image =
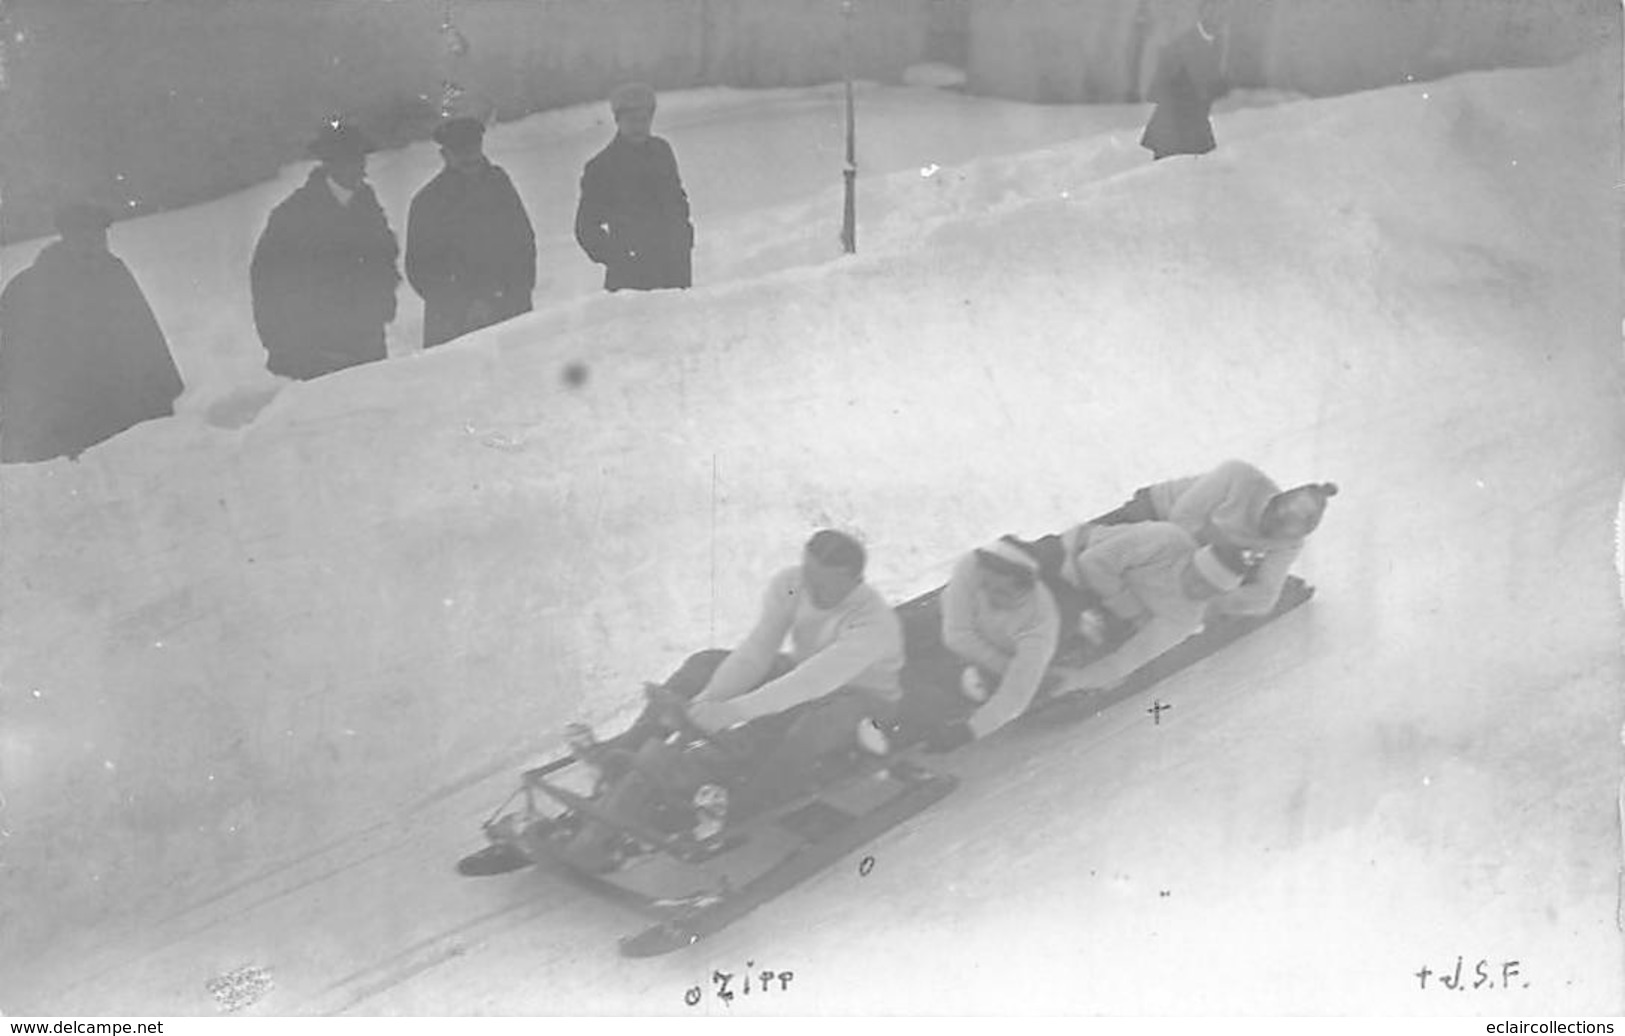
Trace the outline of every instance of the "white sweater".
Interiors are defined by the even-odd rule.
[[[752,719],[781,712],[805,702],[815,700],[846,686],[861,687],[896,701],[902,697],[899,675],[904,660],[902,626],[895,612],[875,589],[862,583],[832,608],[816,608],[802,582],[799,566],[780,571],[769,583],[756,627],[720,666],[698,700],[727,700],[744,716]],[[751,690],[767,673],[787,636],[795,666],[788,674]]]
[[[1146,663],[1201,629],[1207,602],[1188,598],[1183,587],[1184,574],[1198,546],[1195,540],[1179,526],[1165,522],[1142,522],[1117,526],[1085,527],[1083,537],[1070,533],[1074,541],[1088,544],[1075,558],[1076,585],[1089,589],[1117,616],[1136,622],[1136,632],[1116,650],[1086,667],[1090,685],[1106,686],[1118,683]]]
[[[982,570],[974,552],[965,556],[956,566],[942,597],[943,635],[946,646],[957,655],[1000,676],[997,692],[972,716],[969,724],[978,737],[986,736],[1022,714],[1029,707],[1054,656],[1059,639],[1060,625],[1058,610],[1048,589],[1040,581],[1015,608],[995,608],[982,588]]]

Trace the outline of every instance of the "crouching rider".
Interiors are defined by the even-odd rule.
[[[864,581],[866,551],[854,538],[835,530],[821,530],[807,542],[800,565],[781,571],[770,580],[756,626],[734,651],[706,650],[691,656],[663,685],[651,691],[651,703],[626,732],[595,747],[636,753],[631,774],[608,794],[602,806],[612,816],[646,820],[651,797],[673,802],[705,791],[708,809],[715,818],[747,812],[809,786],[822,759],[859,744],[860,732],[878,737],[900,701],[903,642],[900,620],[881,595]],[[686,721],[716,738],[711,750],[683,751],[666,744],[662,701],[687,701]],[[606,855],[614,836],[599,824],[588,824],[569,845],[575,863],[600,869],[614,865]]]
[[[932,751],[947,751],[972,740],[986,737],[1023,714],[1032,704],[1046,680],[1060,640],[1061,620],[1055,596],[1040,577],[1038,560],[1008,535],[963,557],[956,566],[941,598],[943,642],[963,668],[953,676],[965,697],[979,705],[967,720],[935,730],[929,738]]]
[[[1339,492],[1336,483],[1307,483],[1284,491],[1258,468],[1241,460],[1230,460],[1201,475],[1175,479],[1140,488],[1127,503],[1095,522],[1100,526],[1163,520],[1180,526],[1201,544],[1233,549],[1245,568],[1242,584],[1213,602],[1210,612],[1216,615],[1253,616],[1267,614],[1276,607],[1293,563],[1300,554],[1308,537],[1318,528],[1330,498]]]
[[[1083,525],[1070,530],[1062,537],[1065,549],[1062,577],[1080,592],[1083,635],[1105,646],[1108,653],[1083,666],[1057,672],[1059,690],[1103,690],[1118,686],[1140,667],[1202,629],[1210,604],[1240,587],[1245,564],[1235,551],[1215,545],[1203,546],[1183,528],[1170,522],[1148,521],[1122,525]]]

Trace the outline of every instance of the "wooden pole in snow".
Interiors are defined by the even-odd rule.
[[[843,44],[845,75],[846,159],[844,171],[845,193],[843,224],[841,239],[844,253],[851,254],[856,252],[856,224],[855,191],[856,168],[855,159],[855,112],[852,73],[853,24],[853,0],[843,0],[844,36]]]

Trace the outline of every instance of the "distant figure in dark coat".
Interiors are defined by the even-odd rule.
[[[112,220],[106,209],[75,203],[58,210],[55,223],[61,239],[43,248],[33,264],[13,278],[0,295],[0,462],[26,462],[73,456],[142,422],[171,415],[183,385],[164,336],[141,289],[126,265],[108,250],[107,230]]]
[[[1221,45],[1218,28],[1226,0],[1202,0],[1196,24],[1161,49],[1148,97],[1157,105],[1139,143],[1152,152],[1154,160],[1181,154],[1200,155],[1214,150],[1216,144],[1209,116],[1212,103],[1230,90],[1221,70]]]
[[[319,162],[304,184],[272,211],[252,258],[250,273],[254,317],[271,373],[305,381],[386,357],[385,328],[396,316],[398,243],[370,186],[365,182],[366,155],[372,146],[365,136],[350,126],[328,125],[308,150]]]
[[[445,121],[435,132],[446,167],[416,194],[410,207],[405,265],[407,279],[425,302],[423,345],[427,348],[530,311],[536,276],[536,249],[533,229],[521,200],[506,172],[483,155],[484,125],[476,118],[460,117]]]
[[[618,131],[613,141],[585,165],[574,232],[579,244],[593,262],[606,266],[605,290],[687,288],[692,284],[691,255],[694,239],[688,200],[683,188],[674,154],[668,142],[649,133],[657,102],[653,89],[638,82],[616,89],[610,100]]]

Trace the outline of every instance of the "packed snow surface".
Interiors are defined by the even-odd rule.
[[[537,312],[426,354],[416,349],[422,307],[406,290],[388,361],[299,385],[268,376],[248,313],[246,263],[267,212],[309,168],[220,201],[116,226],[111,241],[145,287],[189,386],[179,411],[67,461],[0,469],[0,891],[0,1008],[9,1014],[422,1013],[904,1012],[1594,1014],[1625,1009],[1616,909],[1621,655],[1614,526],[1622,476],[1617,52],[1557,69],[1483,73],[1312,102],[1258,96],[1220,110],[1216,153],[1155,163],[1136,144],[1146,107],[1036,107],[922,88],[860,88],[859,254],[840,257],[841,91],[696,92],[665,97],[656,127],[677,149],[700,235],[693,291],[606,296],[569,235],[580,166],[610,134],[599,107],[566,110],[492,129],[487,151],[511,173],[539,230]],[[1142,701],[951,764],[965,779],[953,796],[867,848],[872,870],[848,860],[683,955],[626,963],[613,950],[634,916],[538,873],[466,882],[450,870],[525,763],[556,751],[567,720],[613,721],[688,652],[743,635],[765,579],[824,524],[856,529],[871,546],[871,581],[895,601],[939,583],[959,553],[1005,531],[1035,535],[1116,505],[1139,484],[1200,471],[1230,456],[1254,461],[1284,484],[1332,479],[1343,487],[1298,567],[1319,593],[1308,607],[1154,690],[1173,709],[1154,724]],[[373,157],[370,176],[398,234],[410,196],[439,164],[428,145]],[[797,975],[780,993],[686,1007],[683,992],[747,964]],[[1450,973],[1459,955],[1469,980],[1456,992],[1417,972]],[[3,253],[8,277],[33,257],[35,241]]]

